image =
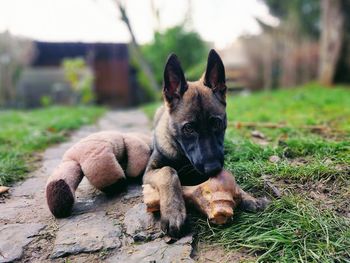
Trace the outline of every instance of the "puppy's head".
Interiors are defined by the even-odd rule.
[[[224,152],[223,145],[226,126],[226,97],[225,70],[221,59],[215,51],[211,50],[208,57],[207,67],[205,73],[201,79],[195,82],[187,82],[179,61],[174,54],[170,55],[165,67],[164,74],[163,95],[170,117],[169,125],[171,133],[182,150],[184,155],[188,158],[197,171],[207,177],[215,175],[222,169],[224,161]]]

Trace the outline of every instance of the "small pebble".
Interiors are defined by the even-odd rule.
[[[279,156],[275,155],[271,156],[270,155],[269,160],[270,162],[275,163],[279,162],[281,160]]]
[[[251,132],[251,136],[252,136],[256,138],[263,139],[267,138],[265,136],[262,132],[255,130]]]

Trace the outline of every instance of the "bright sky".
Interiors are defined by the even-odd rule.
[[[46,41],[75,41],[98,42],[128,42],[130,37],[125,25],[119,20],[120,16],[114,5],[112,0],[0,0],[0,32],[7,30],[14,34]],[[258,0],[192,0],[192,27],[207,41],[213,42],[217,48],[221,48],[231,43],[240,35],[247,33],[259,33],[259,27],[253,17],[258,17],[272,23],[277,23],[268,13],[267,8]],[[126,0],[127,10],[138,41],[144,43],[151,41],[156,22],[151,9],[151,0]],[[177,24],[183,20],[190,0],[154,0],[156,6],[160,8],[160,15],[161,25],[163,29]]]

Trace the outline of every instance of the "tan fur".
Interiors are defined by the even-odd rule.
[[[158,122],[157,123],[157,129],[154,130],[155,135],[158,139],[159,145],[161,148],[165,149],[168,154],[174,158],[175,158],[178,153],[176,149],[171,145],[172,141],[170,137],[170,135],[168,131],[169,127],[168,122],[169,124],[169,115],[168,111],[161,109],[161,111]]]

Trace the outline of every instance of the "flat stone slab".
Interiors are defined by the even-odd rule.
[[[116,128],[120,131],[125,132],[137,132],[146,133],[150,134],[149,120],[143,112],[139,110],[125,110],[123,111],[107,112],[104,117],[99,121],[98,126],[101,130],[115,130]]]
[[[24,201],[20,203],[18,202],[11,202],[0,204],[0,212],[1,210],[0,217],[0,222],[10,220],[15,221],[10,223],[18,223],[18,216],[21,212],[22,211],[30,206],[29,201],[27,200]]]
[[[89,213],[63,219],[59,220],[58,230],[53,250],[51,254],[51,258],[56,258],[74,254],[93,252],[103,249],[110,250],[108,249],[119,248],[121,245],[121,237],[122,233],[121,228],[117,223],[117,221],[106,216],[104,212]]]
[[[152,214],[152,213],[147,212],[146,205],[143,203],[139,203],[127,211],[125,215],[124,221],[124,225],[126,229],[126,233],[132,237],[136,241],[143,241],[147,240],[154,239],[160,236],[160,227],[159,220],[156,220]]]
[[[23,253],[23,248],[33,240],[33,236],[39,233],[45,226],[44,224],[34,223],[28,224],[11,224],[5,225],[0,227],[0,262],[10,262],[21,258]]]
[[[12,191],[11,192],[11,196],[14,197],[33,198],[34,195],[39,192],[39,191],[44,192],[46,181],[39,177],[31,177],[19,185]]]
[[[184,237],[172,244],[167,244],[164,240],[160,239],[155,240],[150,242],[139,245],[131,246],[122,251],[116,255],[109,258],[106,262],[115,263],[139,263],[143,262],[147,263],[152,262],[170,263],[181,262],[195,262],[190,256],[192,251],[192,244],[193,238],[190,234],[189,236]]]

